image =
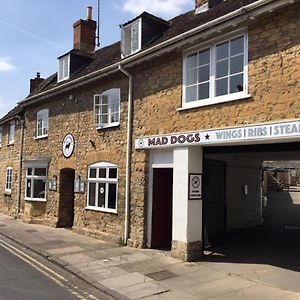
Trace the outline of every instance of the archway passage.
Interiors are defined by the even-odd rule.
[[[57,227],[70,228],[73,226],[74,218],[74,188],[75,170],[67,168],[60,171],[59,190],[59,199],[58,218]]]
[[[275,144],[205,147],[205,160],[215,160],[222,161],[226,164],[225,191],[226,196],[225,200],[226,206],[225,220],[226,230],[224,234],[224,244],[213,243],[204,252],[205,261],[221,262],[224,269],[228,266],[227,272],[232,272],[231,267],[237,263],[242,266],[239,270],[235,269],[237,276],[241,270],[243,275],[254,280],[264,281],[271,285],[300,292],[299,282],[300,278],[300,262],[299,258],[300,248],[300,142]],[[209,226],[218,226],[222,219],[212,214],[208,214],[204,204],[204,229]],[[216,197],[215,190],[206,190],[204,196]],[[216,168],[212,166],[208,171],[215,172]],[[220,189],[214,181],[214,189]],[[206,181],[211,179],[205,172]],[[277,273],[276,278],[272,273],[275,269]],[[216,182],[221,181],[214,176]],[[253,273],[253,269],[259,270]],[[289,278],[288,282],[284,278]]]

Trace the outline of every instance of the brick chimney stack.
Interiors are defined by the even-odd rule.
[[[85,20],[79,19],[81,20],[79,20],[73,24],[74,32],[74,49],[78,49],[87,52],[92,52],[95,50],[96,28],[96,21],[92,20],[92,7],[88,6],[90,7],[87,7],[87,19]]]
[[[45,81],[43,80],[45,79],[40,77],[40,73],[38,72],[37,71],[36,77],[34,79],[30,79],[30,93],[31,93],[40,85],[42,81]]]

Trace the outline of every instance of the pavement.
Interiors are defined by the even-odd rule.
[[[300,299],[300,276],[298,271],[260,263],[234,262],[220,260],[216,259],[190,263],[186,263],[170,257],[169,252],[149,249],[136,249],[105,242],[74,233],[67,229],[46,227],[48,226],[27,224],[3,214],[0,214],[0,234],[44,256],[103,291],[117,299],[182,299],[186,300],[199,299],[273,299]],[[291,282],[295,283],[289,286]]]

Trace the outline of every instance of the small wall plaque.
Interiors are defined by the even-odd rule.
[[[195,200],[202,199],[202,174],[198,173],[190,173],[189,176],[189,195],[188,199],[191,200]]]

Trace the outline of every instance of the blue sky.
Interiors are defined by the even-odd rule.
[[[92,6],[94,19],[96,20],[97,0],[0,0],[0,118],[28,95],[30,78],[35,78],[36,72],[40,72],[42,77],[46,78],[57,71],[57,57],[69,51],[73,46],[73,23],[79,19],[86,19],[86,6]],[[147,11],[163,18],[168,19],[194,8],[194,0],[100,0],[100,25],[101,47],[105,46],[120,40],[120,30],[119,25],[128,21],[142,12]]]

